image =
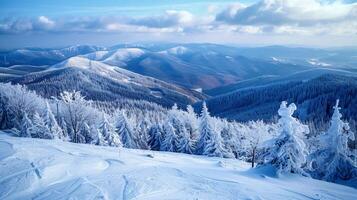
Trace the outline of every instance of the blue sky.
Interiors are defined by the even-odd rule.
[[[208,4],[225,5],[238,2],[237,1],[227,0],[194,0],[196,1],[188,0],[142,0],[138,1],[120,0],[63,0],[59,1],[47,0],[1,0],[0,15],[4,17],[15,16],[38,16],[39,14],[49,16],[76,15],[92,15],[115,14],[147,15],[174,9],[186,10],[198,14],[206,13]],[[251,3],[256,1],[250,0],[238,1],[243,3]]]
[[[316,0],[243,0],[239,1],[225,0],[147,0],[135,1],[113,0],[63,0],[59,1],[47,0],[0,0],[0,48],[15,48],[28,46],[47,47],[81,44],[112,45],[117,43],[136,42],[206,42],[248,46],[265,45],[291,45],[324,47],[357,45],[357,0],[328,0],[324,1]]]

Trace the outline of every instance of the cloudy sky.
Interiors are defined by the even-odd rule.
[[[146,42],[206,42],[245,46],[278,45],[284,45],[318,47],[357,46],[357,0],[243,0],[239,1],[225,0],[142,0],[138,1],[116,0],[63,0],[59,1],[39,0],[0,0],[0,48],[15,48],[28,46],[46,47],[63,46],[77,44],[111,45],[121,43]]]

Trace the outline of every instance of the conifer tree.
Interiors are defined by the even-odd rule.
[[[161,146],[162,140],[162,132],[163,132],[161,127],[159,126],[161,125],[153,124],[148,133],[149,137],[149,139],[148,144],[151,150],[154,150],[159,151]]]
[[[99,131],[95,125],[92,125],[90,128],[91,137],[92,139],[91,144],[93,144],[103,146],[107,146],[108,144],[107,142]]]
[[[211,138],[208,140],[206,145],[204,149],[203,155],[205,155],[215,157],[224,157],[227,155],[228,155],[225,150],[222,144],[221,137],[219,133],[215,133],[217,134],[213,134]]]
[[[91,143],[93,139],[91,134],[91,130],[88,124],[86,123],[88,122],[84,122],[82,126],[81,125],[80,134],[84,137],[80,139],[79,143]]]
[[[330,126],[328,130],[325,134],[320,137],[320,144],[318,149],[308,157],[311,159],[309,159],[313,169],[312,173],[315,178],[321,179],[329,181],[335,181],[339,179],[345,180],[355,178],[357,177],[357,166],[353,162],[350,156],[352,153],[348,146],[348,139],[354,140],[354,133],[349,129],[349,125],[341,120],[342,114],[340,113],[339,100],[337,100],[334,107],[334,111],[333,115],[331,119]]]
[[[51,133],[49,129],[46,125],[44,120],[36,111],[33,117],[33,130],[32,134],[33,133],[32,137],[38,138],[49,139],[53,139],[54,137]]]
[[[222,128],[220,136],[221,136],[221,143],[222,143],[225,154],[223,157],[229,158],[233,158],[236,157],[236,152],[239,147],[238,141],[239,141],[238,135],[235,135],[233,131],[233,125],[225,120],[222,120]]]
[[[114,146],[121,147],[122,145],[119,136],[115,131],[113,127],[109,122],[106,117],[105,114],[103,114],[102,121],[99,127],[99,131],[100,133],[104,138],[109,146]]]
[[[162,151],[166,151],[175,152],[177,151],[176,144],[177,137],[175,133],[174,127],[172,125],[168,120],[167,122],[165,122],[163,130],[164,130],[163,140],[160,149]]]
[[[116,129],[115,130],[118,135],[120,135],[121,140],[123,147],[137,149],[139,148],[138,142],[139,138],[137,138],[133,130],[126,117],[124,112],[119,112],[119,113],[117,117]]]
[[[54,139],[64,139],[63,132],[61,128],[58,124],[48,102],[46,100],[46,109],[44,117],[44,120],[46,125],[49,129],[51,133],[52,134]]]
[[[199,125],[199,140],[198,138],[196,153],[200,155],[202,155],[204,152],[208,143],[212,138],[214,134],[214,129],[213,125],[212,120],[208,111],[208,109],[205,102],[203,102],[201,115]]]
[[[277,170],[277,174],[288,173],[296,173],[304,175],[308,175],[303,169],[306,163],[306,159],[307,153],[306,146],[303,139],[304,135],[308,134],[309,131],[307,126],[303,125],[296,119],[292,115],[296,109],[296,107],[293,103],[287,106],[287,102],[283,101],[280,106],[278,113],[280,117],[279,122],[279,135],[273,143],[273,145],[267,152],[264,156],[264,163],[274,166]]]
[[[191,139],[189,134],[185,128],[183,128],[181,133],[181,137],[178,140],[178,147],[177,151],[182,153],[193,154],[194,152],[194,144],[192,140]]]
[[[29,120],[27,113],[25,112],[23,116],[23,118],[21,122],[20,137],[32,137],[33,128],[33,124],[31,120],[30,118]]]

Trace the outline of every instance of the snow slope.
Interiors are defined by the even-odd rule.
[[[47,70],[29,74],[19,77],[12,77],[11,82],[15,84],[18,83],[24,85],[33,90],[46,97],[57,96],[60,92],[77,90],[81,92],[87,99],[102,101],[116,101],[116,99],[123,99],[143,100],[156,103],[166,107],[170,107],[175,103],[181,107],[185,107],[189,104],[196,102],[205,98],[205,95],[198,92],[165,82],[149,77],[140,75],[130,71],[117,67],[112,66],[96,61],[92,61],[86,58],[78,57],[73,57],[51,67]],[[4,79],[9,79],[9,77],[0,77],[0,81]]]
[[[0,199],[135,199],[282,199],[354,199],[357,190],[350,187],[320,181],[294,175],[277,178],[273,176],[272,170],[268,168],[250,170],[248,164],[237,160],[201,157],[174,153],[168,153],[94,146],[81,144],[66,143],[59,141],[11,137],[0,132]]]

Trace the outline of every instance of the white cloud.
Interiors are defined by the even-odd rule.
[[[189,28],[196,23],[194,15],[187,11],[166,10],[162,15],[141,17],[113,16],[81,17],[64,17],[55,19],[51,19],[45,16],[40,16],[36,18],[28,19],[30,18],[20,19],[11,19],[7,18],[0,21],[0,33],[5,34],[10,34],[28,32],[37,32],[41,31],[58,32],[116,32],[172,32],[184,32],[185,28]]]
[[[40,16],[38,19],[39,23],[42,24],[47,27],[53,27],[55,24],[56,23],[48,18],[49,17],[44,16]]]
[[[239,4],[231,5],[217,14],[216,19],[217,23],[224,23],[233,26],[239,26],[245,28],[236,29],[244,32],[248,32],[244,30],[261,30],[259,31],[249,31],[252,33],[262,33],[262,31],[266,33],[285,34],[316,35],[320,34],[333,35],[356,35],[357,13],[357,3],[344,3],[341,1],[334,1],[324,2],[317,0],[264,0],[248,6],[246,6]],[[253,29],[252,27],[257,27]]]
[[[155,16],[150,16],[138,18],[133,18],[128,22],[131,24],[139,25],[149,27],[155,27],[159,28],[163,27],[184,26],[192,25],[194,21],[194,15],[187,11],[167,10],[164,14]]]
[[[216,20],[234,24],[263,25],[278,25],[295,24],[301,26],[312,26],[318,23],[333,23],[348,20],[356,20],[357,3],[349,4],[345,4],[340,1],[336,1],[328,3],[323,3],[317,0],[264,0],[246,7],[239,5],[231,5],[216,16]]]

